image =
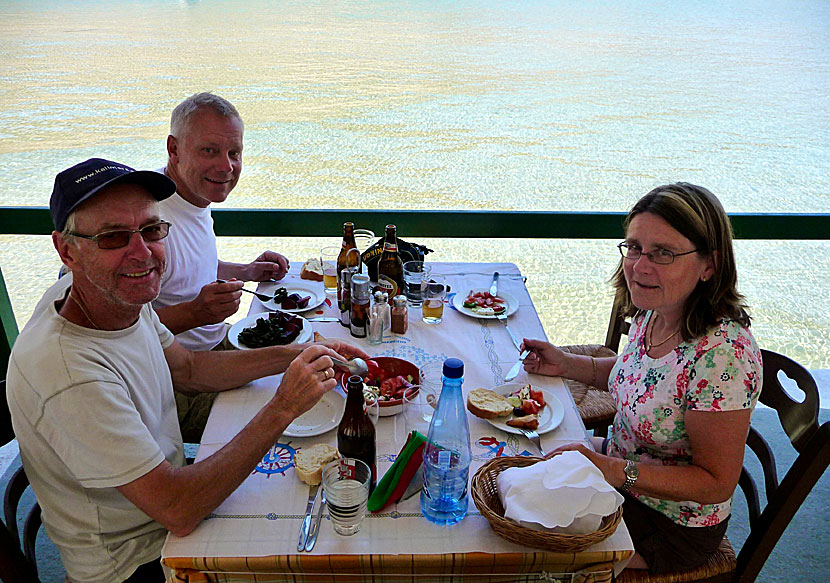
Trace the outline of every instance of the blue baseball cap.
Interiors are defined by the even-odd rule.
[[[50,211],[56,231],[63,231],[68,217],[75,208],[108,186],[120,183],[136,184],[145,187],[157,201],[164,200],[176,192],[176,184],[165,175],[154,171],[138,171],[126,165],[99,158],[93,158],[58,173],[50,200]]]

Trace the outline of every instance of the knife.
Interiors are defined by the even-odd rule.
[[[309,532],[314,504],[320,487],[318,483],[317,485],[309,485],[309,494],[305,516],[300,529],[297,550],[300,552],[304,550]]]
[[[499,273],[494,271],[492,283],[490,287],[489,293],[493,296],[497,296],[498,287],[498,283]]]
[[[516,378],[520,370],[524,360],[530,352],[529,350],[525,349],[520,355],[518,360],[513,366],[510,370],[505,377],[505,381],[507,382],[511,381]]]
[[[311,318],[306,318],[307,321],[312,322],[340,322],[340,318],[332,317],[309,317]]]
[[[315,545],[323,512],[327,503],[326,494],[324,488],[321,498],[321,502],[318,508],[313,522],[312,522],[310,531],[309,531],[305,546],[305,551],[311,551]]]

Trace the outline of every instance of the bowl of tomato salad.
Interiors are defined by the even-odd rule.
[[[391,416],[402,412],[404,394],[415,395],[418,391],[418,367],[412,363],[403,359],[395,357],[376,357],[366,361],[369,369],[368,373],[364,380],[365,387],[378,395],[379,416]],[[350,373],[343,373],[340,377],[341,386],[345,386]]]

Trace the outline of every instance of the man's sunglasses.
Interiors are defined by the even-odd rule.
[[[67,234],[74,236],[95,241],[100,249],[115,249],[122,248],[128,245],[134,233],[139,233],[145,242],[157,242],[167,237],[171,223],[162,220],[155,223],[150,224],[136,230],[117,230],[107,231],[93,235],[87,235],[72,231]]]

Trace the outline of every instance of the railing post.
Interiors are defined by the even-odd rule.
[[[0,334],[0,367],[2,367],[2,379],[5,379],[11,350],[14,343],[18,335],[18,329],[11,302],[2,273],[2,269],[0,267],[0,323],[2,323],[2,334]]]

